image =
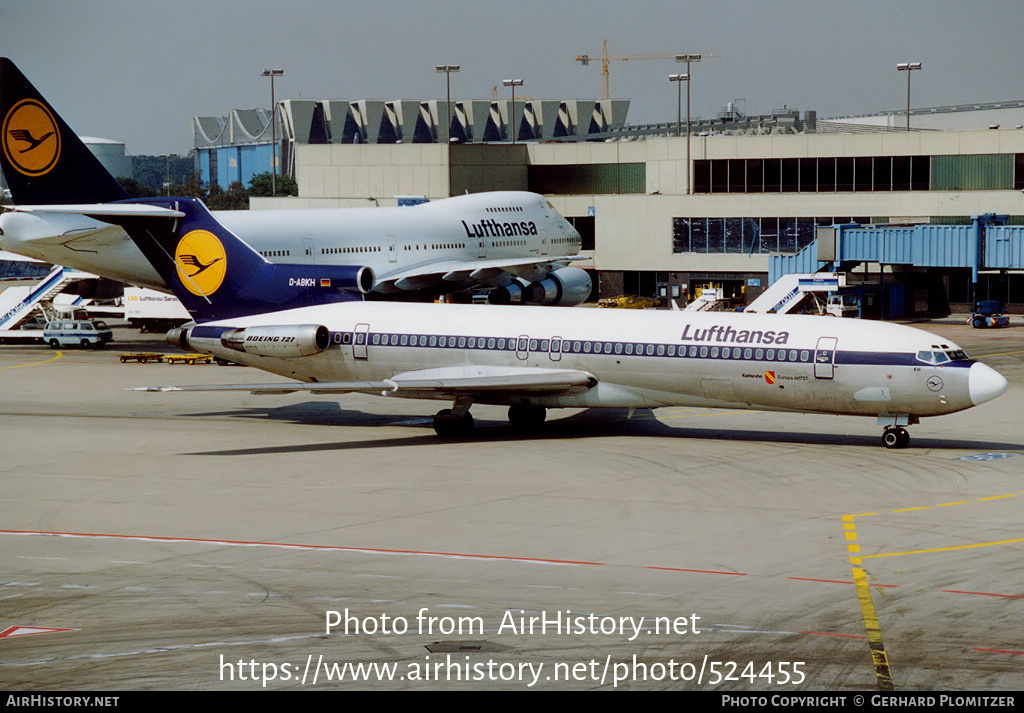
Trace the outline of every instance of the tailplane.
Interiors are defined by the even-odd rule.
[[[15,204],[23,205],[100,203],[128,198],[127,193],[19,70],[10,59],[0,57],[0,121],[2,125],[0,140],[0,164]]]

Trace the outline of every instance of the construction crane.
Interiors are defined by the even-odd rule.
[[[664,59],[674,59],[682,53],[669,53],[641,54],[618,56],[609,56],[607,49],[608,40],[606,38],[602,44],[602,51],[600,59],[602,66],[602,99],[610,99],[610,81],[609,65],[611,61],[651,60]],[[575,59],[583,64],[583,66],[588,66],[591,60],[595,60],[598,58],[586,54],[578,55]],[[717,56],[704,52],[703,57]]]
[[[527,94],[521,94],[516,96],[516,102],[527,101],[532,101],[534,96]],[[492,102],[496,102],[499,100],[498,89],[498,85],[492,85]]]

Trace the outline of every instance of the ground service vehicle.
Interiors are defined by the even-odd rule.
[[[1009,325],[1009,317],[1003,313],[1004,306],[1002,302],[998,301],[979,301],[975,305],[968,323],[975,328],[1002,327]]]
[[[62,346],[79,345],[83,347],[95,346],[100,347],[113,339],[112,330],[101,320],[58,319],[49,321],[43,332],[43,339],[50,347],[55,349]]]

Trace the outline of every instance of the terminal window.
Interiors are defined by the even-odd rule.
[[[932,156],[868,156],[859,157],[786,158],[780,159],[707,159],[694,161],[694,193],[751,193],[917,191],[934,189],[932,178]],[[976,172],[961,165],[965,157],[939,157],[953,161],[954,166],[949,170],[954,173]],[[1024,161],[1018,160],[1016,173],[1024,187]]]
[[[736,217],[732,218],[686,217],[673,217],[673,253],[723,253],[744,254],[797,253],[815,240],[816,226],[827,226],[852,222],[863,223],[871,222],[868,217],[841,217]]]

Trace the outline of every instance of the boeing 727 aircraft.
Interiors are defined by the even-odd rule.
[[[216,220],[273,263],[366,267],[372,277],[367,293],[388,299],[421,298],[479,287],[489,288],[489,299],[496,303],[576,305],[588,299],[593,285],[587,272],[568,263],[580,259],[581,236],[543,197],[529,192],[503,191],[458,196],[409,207],[244,211],[219,211]],[[3,123],[0,162],[17,206],[105,203],[129,198],[126,193],[8,58],[0,58],[0,115]],[[168,291],[168,287],[121,228],[89,219],[76,212],[64,214],[16,211],[0,216],[0,247],[9,251],[135,285]]]
[[[1006,391],[1007,381],[991,367],[971,359],[956,345],[926,332],[901,325],[817,317],[744,313],[626,312],[562,308],[537,309],[367,302],[347,302],[273,311],[250,305],[248,295],[259,290],[288,292],[289,286],[260,257],[222,228],[200,202],[189,198],[100,205],[92,217],[122,224],[198,322],[168,334],[171,342],[294,379],[289,383],[153,388],[147,390],[243,390],[264,394],[304,391],[316,394],[372,393],[384,396],[449,400],[453,405],[434,416],[434,428],[441,437],[466,436],[472,427],[471,405],[475,403],[507,405],[513,426],[538,426],[549,408],[693,406],[875,416],[887,447],[905,447],[910,440],[906,427],[923,417],[957,412],[988,401]],[[173,258],[184,251],[206,265],[212,255],[224,256],[220,273],[196,275],[193,262]],[[308,282],[317,281],[316,267],[309,267]]]

